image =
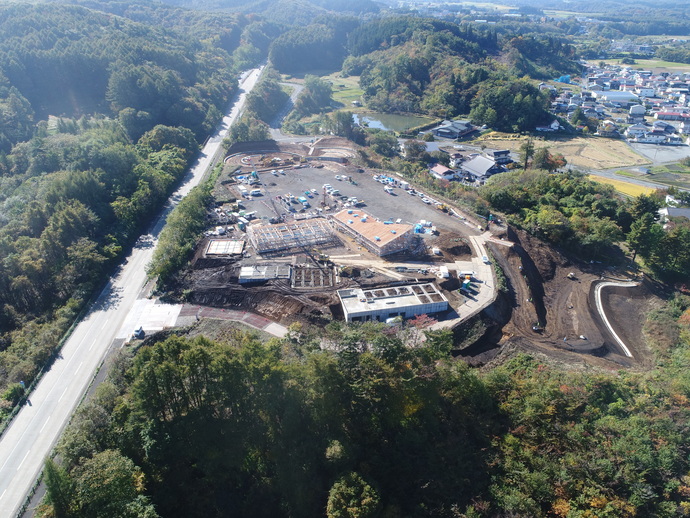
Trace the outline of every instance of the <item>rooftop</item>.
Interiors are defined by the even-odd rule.
[[[241,254],[243,250],[245,242],[242,240],[227,239],[219,240],[213,240],[209,241],[206,251],[206,255],[228,255]]]
[[[623,100],[628,101],[639,100],[639,96],[632,92],[626,91],[614,91],[610,90],[603,92],[597,92],[597,98],[604,98],[613,101],[619,101]]]
[[[485,176],[490,169],[496,165],[495,161],[485,157],[481,156],[477,156],[466,162],[462,163],[462,169],[466,171],[475,176]]]
[[[447,167],[440,164],[436,165],[430,169],[430,171],[438,175],[442,176],[451,175],[455,174],[455,171],[452,170]]]
[[[357,313],[384,310],[390,310],[435,303],[447,302],[445,296],[439,292],[435,285],[428,283],[427,284],[411,285],[370,289],[364,290],[360,288],[338,290],[337,292],[344,308],[350,313]]]
[[[289,279],[291,276],[292,269],[291,265],[283,264],[277,265],[259,265],[245,266],[241,267],[239,277],[240,282],[248,282],[275,279]]]
[[[413,229],[411,225],[399,223],[385,223],[374,218],[362,210],[345,209],[331,216],[336,220],[356,232],[364,238],[378,246],[383,246]]]

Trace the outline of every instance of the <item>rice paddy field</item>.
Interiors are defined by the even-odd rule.
[[[593,181],[599,183],[611,185],[619,192],[628,196],[636,197],[642,194],[651,194],[655,189],[648,187],[619,180],[592,175],[588,175],[588,178]]]
[[[684,189],[690,189],[690,168],[677,164],[669,164],[665,165],[652,167],[649,174],[643,174],[638,171],[633,170],[627,171],[617,171],[616,174],[626,177],[634,178],[638,178],[663,185],[676,187]]]
[[[535,139],[534,144],[536,149],[546,146],[552,154],[562,154],[566,159],[569,166],[580,169],[608,169],[637,166],[650,163],[648,159],[638,154],[622,140],[593,137],[576,137],[572,138],[558,138],[541,140]],[[526,138],[521,136],[491,132],[472,143],[483,144],[492,149],[509,149],[517,152]]]

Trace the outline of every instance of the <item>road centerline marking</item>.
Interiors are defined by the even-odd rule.
[[[24,462],[30,453],[32,451],[30,450],[29,449],[20,463],[17,468],[17,471],[19,471]]]
[[[39,434],[42,433],[49,421],[52,415],[52,414],[48,416],[48,417],[41,428],[39,432]]]
[[[59,399],[58,400],[59,403],[61,400],[64,396],[69,387],[66,387],[62,393]]]

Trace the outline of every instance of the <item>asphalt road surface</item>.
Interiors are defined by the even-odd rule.
[[[247,94],[255,85],[263,68],[258,68],[243,74],[240,80],[240,96],[219,127],[217,133],[206,143],[199,158],[161,214],[153,223],[149,234],[140,240],[114,277],[110,280],[85,318],[81,321],[63,347],[61,354],[31,394],[27,403],[17,415],[0,440],[0,517],[16,516],[41,471],[45,460],[91,381],[95,371],[110,348],[123,342],[115,338],[123,338],[134,330],[122,328],[125,322],[137,322],[137,315],[130,314],[137,306],[135,302],[146,295],[144,288],[146,278],[145,269],[153,254],[158,234],[164,225],[166,217],[179,200],[201,181],[204,174],[221,152],[221,143],[228,129],[241,112]]]

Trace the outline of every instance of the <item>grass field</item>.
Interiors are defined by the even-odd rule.
[[[576,168],[589,169],[608,169],[641,165],[649,163],[649,160],[634,151],[622,140],[593,137],[552,138],[548,140],[534,140],[535,149],[547,147],[552,154],[561,154],[566,158],[568,165]],[[484,144],[488,147],[496,149],[508,149],[516,151],[520,148],[526,137],[518,135],[504,134],[492,132],[474,141],[479,144]]]
[[[667,165],[657,166],[651,168],[651,172],[654,174],[663,174],[667,173],[676,174],[690,174],[690,167],[686,167],[680,164],[671,164]]]
[[[616,171],[616,175],[633,178],[638,178],[666,186],[671,186],[684,189],[690,189],[690,168],[682,166],[681,164],[673,164],[669,165],[652,167],[650,174],[645,174],[637,170],[626,170]]]
[[[359,77],[357,76],[341,77],[340,72],[336,72],[328,75],[321,76],[321,78],[330,82],[333,86],[333,100],[350,109],[352,101],[360,100],[363,94],[363,90],[359,86]]]
[[[588,175],[589,179],[595,182],[612,185],[617,191],[629,196],[636,197],[642,194],[650,194],[656,190],[652,188],[630,183],[621,180],[617,180],[593,175]]]
[[[306,73],[287,75],[283,74],[281,77],[282,81],[299,84],[303,84],[305,75],[309,74],[317,76],[326,81],[331,82],[333,94],[332,99],[343,108],[353,111],[362,111],[365,109],[352,106],[352,101],[360,101],[364,91],[359,87],[359,76],[341,77],[341,71],[323,70],[313,70]]]
[[[461,3],[465,6],[470,6],[479,9],[489,11],[510,11],[516,8],[514,6],[488,2],[474,1],[465,1]]]
[[[666,71],[669,72],[675,71],[680,72],[690,72],[690,64],[671,62],[653,59],[635,59],[636,63],[633,65],[627,65],[634,69],[647,70],[651,70],[658,73]],[[613,65],[621,65],[620,59],[615,59],[611,60],[603,60],[605,63]]]

